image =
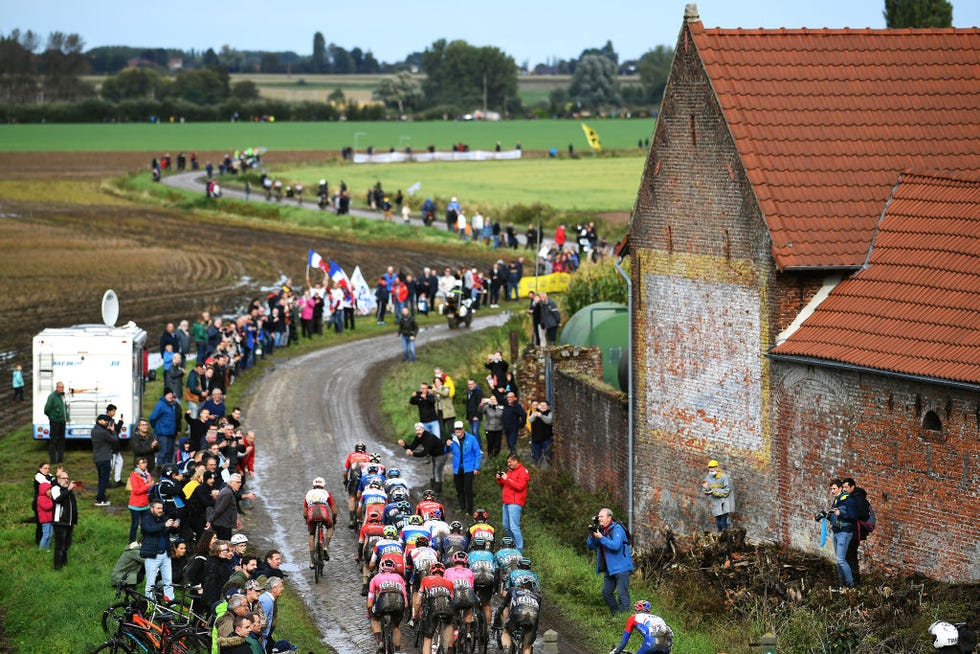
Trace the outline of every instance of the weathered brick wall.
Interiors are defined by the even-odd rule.
[[[564,471],[568,471],[580,486],[592,492],[602,490],[608,492],[619,506],[627,506],[628,458],[628,422],[626,394],[615,390],[593,377],[560,371],[555,374],[554,390],[556,407],[554,424],[555,428],[554,463]],[[561,409],[574,406],[574,411]]]
[[[588,346],[560,345],[562,346],[539,347],[529,346],[523,351],[516,375],[516,379],[520,392],[520,401],[526,405],[532,400],[546,399],[545,369],[547,358],[551,358],[554,369],[583,374],[600,380],[602,376],[602,356],[599,347]]]
[[[862,548],[867,560],[876,568],[914,570],[946,581],[980,581],[980,541],[977,537],[976,517],[980,506],[980,407],[976,393],[930,384],[915,383],[881,375],[828,369],[781,362],[774,364],[774,420],[784,458],[781,475],[769,486],[778,501],[778,513],[785,516],[778,539],[804,549],[818,550],[818,526],[811,514],[828,504],[827,486],[829,478],[853,476],[867,492],[877,515],[877,528]],[[923,419],[930,411],[943,427],[941,431],[923,431]]]

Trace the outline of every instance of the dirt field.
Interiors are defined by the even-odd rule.
[[[101,322],[99,304],[104,290],[114,288],[120,299],[120,324],[132,320],[146,329],[153,350],[166,321],[193,320],[203,309],[219,314],[235,312],[249,300],[287,276],[302,285],[308,248],[312,247],[348,270],[359,264],[367,280],[375,278],[390,264],[416,273],[427,265],[458,265],[462,261],[417,252],[410,247],[382,250],[361,244],[340,243],[208,217],[132,204],[97,194],[96,180],[148,166],[152,153],[57,153],[53,154],[0,154],[0,180],[19,180],[37,190],[27,196],[44,196],[45,184],[59,184],[58,201],[25,199],[23,193],[0,192],[0,246],[5,255],[0,261],[0,357],[7,375],[13,363],[22,363],[29,378],[31,337],[42,328]],[[29,421],[29,408],[3,404],[0,410],[0,434]],[[310,153],[277,153],[277,162],[300,161]],[[71,202],[74,182],[79,202]]]

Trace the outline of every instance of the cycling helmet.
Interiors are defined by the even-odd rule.
[[[378,464],[381,462],[381,458],[379,453],[372,453],[370,456],[370,463],[374,463]]]
[[[940,648],[958,645],[958,629],[953,625],[944,621],[936,621],[929,627],[928,631],[934,638],[934,648],[938,649]]]
[[[535,585],[535,581],[531,576],[527,576],[520,578],[518,583],[520,587],[529,589],[533,589]]]
[[[408,497],[408,493],[404,488],[399,486],[394,488],[391,493],[390,496],[392,500],[397,502],[406,501]]]
[[[522,557],[519,562],[519,569],[531,569],[531,560],[527,557]]]
[[[651,606],[649,602],[645,600],[640,600],[635,602],[634,607],[634,612],[650,612]]]
[[[354,450],[356,452],[366,452],[366,445],[365,443],[361,441],[356,444]]]
[[[321,186],[326,184],[326,180],[325,179],[321,179],[319,182],[319,186],[320,184]]]
[[[392,468],[388,470],[386,475],[388,479],[391,479],[400,477],[400,470],[396,468]]]
[[[515,542],[513,538],[509,536],[505,536],[501,538],[501,544],[503,548],[512,548]]]
[[[368,487],[374,489],[383,489],[383,484],[381,480],[379,479],[375,479],[370,482]]]
[[[471,546],[471,550],[481,550],[485,549],[486,545],[486,539],[481,537],[477,537],[472,540]]]
[[[440,574],[440,575],[445,573],[445,567],[443,563],[437,561],[430,564],[429,569],[430,574]]]
[[[370,474],[379,474],[379,468],[375,465],[369,465],[367,469],[367,473]]]
[[[424,547],[429,545],[429,538],[424,535],[419,535],[415,540],[415,545],[418,547]]]
[[[405,513],[411,513],[411,504],[405,500],[401,500],[396,503],[396,507],[400,512]]]
[[[161,476],[164,477],[169,478],[173,476],[177,473],[178,469],[175,463],[168,463],[163,465],[161,469]]]
[[[379,571],[384,572],[390,573],[396,571],[396,565],[394,561],[390,559],[382,559],[379,563]]]
[[[429,514],[430,519],[437,520],[442,520],[443,516],[443,513],[441,509],[433,509]]]
[[[460,551],[456,551],[452,556],[452,561],[453,565],[468,565],[468,556],[466,552]]]
[[[407,520],[407,523],[412,526],[423,526],[424,520],[421,515],[414,514],[416,515],[410,515]]]
[[[313,479],[312,484],[313,488],[324,488],[325,484],[324,478],[319,476]]]
[[[476,510],[473,515],[474,520],[484,522],[488,521],[488,513],[486,509],[481,509]]]
[[[423,500],[434,500],[436,496],[434,491],[430,489],[423,490],[422,496]]]
[[[379,522],[381,519],[381,515],[377,512],[373,511],[368,514],[368,522]]]
[[[456,533],[462,533],[462,529],[463,527],[461,522],[457,521],[453,521],[450,525],[451,532]]]
[[[383,528],[383,536],[387,539],[394,540],[398,538],[398,533],[396,527],[389,525]]]

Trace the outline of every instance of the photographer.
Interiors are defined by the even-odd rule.
[[[439,418],[437,411],[437,396],[432,392],[428,383],[422,382],[420,385],[420,390],[415,392],[410,398],[409,403],[418,406],[419,422],[423,425],[424,429],[438,436],[443,435],[440,429]]]
[[[529,475],[517,454],[511,454],[507,460],[507,471],[497,471],[495,480],[502,490],[503,516],[503,526],[506,535],[514,538],[514,548],[523,551],[523,540],[520,528],[520,521],[522,510],[526,503]]]
[[[624,526],[613,519],[613,515],[610,509],[604,507],[593,520],[587,540],[588,550],[598,550],[596,561],[596,574],[604,574],[602,595],[612,614],[628,612],[630,608],[629,585],[630,574],[634,568],[631,551],[629,534]]]

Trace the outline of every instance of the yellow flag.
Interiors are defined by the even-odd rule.
[[[586,136],[588,143],[594,150],[599,151],[602,149],[599,137],[596,131],[588,126],[583,121],[581,125]]]

